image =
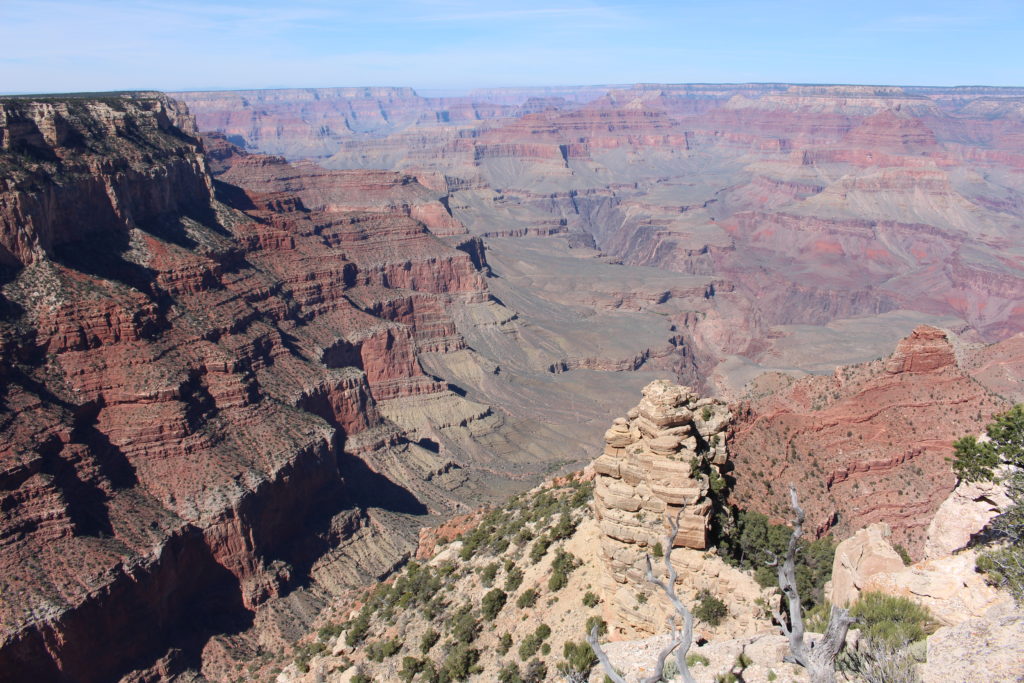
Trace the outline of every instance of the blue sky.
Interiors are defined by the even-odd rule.
[[[125,89],[204,89],[384,85],[408,85],[421,89],[453,89],[489,86],[592,84],[647,82],[778,82],[949,85],[963,84],[1024,85],[1024,0],[887,0],[679,0],[671,2],[532,1],[492,3],[455,0],[295,0],[291,2],[196,0],[0,0],[0,92],[48,92]]]

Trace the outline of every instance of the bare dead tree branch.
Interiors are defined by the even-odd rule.
[[[807,669],[813,683],[835,683],[835,660],[844,646],[848,627],[857,620],[851,617],[846,609],[833,606],[826,632],[820,640],[810,643],[806,642],[801,603],[796,581],[795,564],[798,543],[803,533],[804,511],[800,506],[795,486],[790,485],[791,505],[794,511],[793,529],[784,560],[778,567],[778,580],[780,589],[787,601],[789,617],[788,624],[778,607],[772,608],[773,616],[779,625],[782,634],[788,638],[791,652],[784,657],[784,661],[797,664]]]
[[[670,626],[673,637],[669,644],[661,650],[655,664],[654,673],[650,676],[644,679],[642,683],[659,683],[662,679],[662,674],[664,670],[664,666],[667,659],[672,652],[677,650],[681,643],[680,634],[675,627],[675,622],[674,618],[670,618]]]
[[[606,654],[601,647],[598,640],[599,628],[596,624],[587,636],[587,640],[598,659],[607,676],[615,683],[626,683],[625,679],[620,676],[615,670]]]

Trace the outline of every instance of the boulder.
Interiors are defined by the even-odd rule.
[[[941,628],[927,639],[927,661],[918,668],[923,683],[968,683],[990,681],[1024,681],[1024,613],[1004,606],[993,610],[984,616],[968,619],[956,625]]]
[[[891,530],[887,524],[876,522],[837,545],[833,564],[832,579],[826,589],[826,597],[833,605],[846,606],[856,601],[867,579],[871,576],[882,572],[899,571],[905,567],[903,561],[890,543]]]
[[[972,535],[983,529],[986,524],[1011,502],[1008,496],[1004,485],[987,482],[967,483],[962,481],[940,506],[928,528],[925,544],[924,555],[927,560],[946,556],[966,546]]]
[[[970,619],[982,616],[992,608],[1009,600],[1008,595],[986,584],[984,575],[976,571],[976,555],[974,551],[967,551],[962,553],[932,560],[926,560],[898,570],[876,573],[865,578],[861,590],[881,592],[886,594],[906,597],[928,608],[939,622],[946,625],[956,625]]]

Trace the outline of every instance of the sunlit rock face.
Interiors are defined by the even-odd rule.
[[[678,520],[678,531],[671,541],[671,559],[679,574],[677,590],[684,601],[691,601],[702,588],[722,598],[729,607],[730,619],[716,630],[701,624],[699,631],[724,637],[756,630],[758,619],[764,616],[754,603],[764,593],[751,577],[725,564],[717,555],[703,552],[708,548],[712,502],[709,496],[710,481],[728,461],[726,430],[733,416],[722,402],[700,397],[689,388],[660,379],[644,387],[640,403],[621,418],[617,418],[604,436],[604,451],[591,465],[595,474],[594,509],[600,528],[606,618],[617,637],[632,637],[661,632],[672,609],[663,595],[645,580],[647,558],[653,554],[654,571],[664,579],[665,569],[659,556],[667,551],[666,539],[672,520]]]

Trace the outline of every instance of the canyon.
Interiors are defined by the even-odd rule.
[[[675,365],[676,378],[740,406],[735,445],[738,502],[783,519],[787,510],[778,475],[816,488],[829,502],[812,517],[818,534],[833,528],[844,534],[883,518],[892,525],[898,542],[917,554],[928,520],[954,483],[943,459],[953,437],[978,431],[992,413],[1024,398],[1021,390],[1022,274],[1024,91],[1016,88],[650,84],[522,94],[518,111],[490,91],[437,101],[402,91],[405,115],[397,116],[397,94],[361,93],[355,99],[377,98],[393,125],[347,131],[310,158],[289,127],[277,127],[276,149],[333,168],[401,168],[446,193],[445,203],[471,234],[481,237],[504,279],[562,305],[657,313],[669,321],[689,366]],[[257,150],[264,139],[238,122],[248,116],[265,128],[270,121],[350,122],[353,96],[326,91],[273,91],[273,105],[244,105],[236,120],[224,120],[221,94],[185,95],[200,121]],[[898,344],[910,359],[900,368],[882,361]],[[411,116],[425,108],[462,115]],[[880,508],[881,492],[894,494],[888,509]]]
[[[844,536],[879,520],[918,558],[929,522],[955,483],[945,459],[956,436],[978,432],[994,413],[1024,399],[1024,89],[766,85],[653,85],[481,91],[460,97],[423,98],[410,89],[374,88],[0,98],[0,510],[0,680],[232,679],[243,664],[291,646],[342,596],[390,574],[415,552],[421,528],[498,503],[554,474],[580,468],[602,449],[658,441],[653,431],[619,446],[600,437],[650,382],[665,376],[693,387],[722,422],[699,438],[718,437],[733,503],[785,519],[784,484],[794,481],[820,504],[808,511],[812,533]],[[706,509],[691,520],[689,550],[703,549]],[[637,631],[654,616],[637,609]]]
[[[2,210],[4,402],[3,441],[3,676],[44,680],[107,680],[127,675],[167,677],[191,670],[219,678],[218,666],[295,639],[330,596],[383,576],[413,550],[420,526],[501,499],[583,453],[588,420],[612,413],[621,365],[672,363],[682,356],[665,321],[609,311],[609,323],[638,333],[599,350],[577,371],[553,371],[579,361],[566,355],[603,322],[598,318],[562,333],[553,330],[540,301],[525,300],[522,313],[505,307],[488,289],[490,267],[483,246],[447,210],[437,193],[400,172],[334,171],[244,152],[215,137],[203,143],[183,107],[162,95],[145,93],[105,98],[4,99]],[[501,408],[475,399],[502,396]]]

